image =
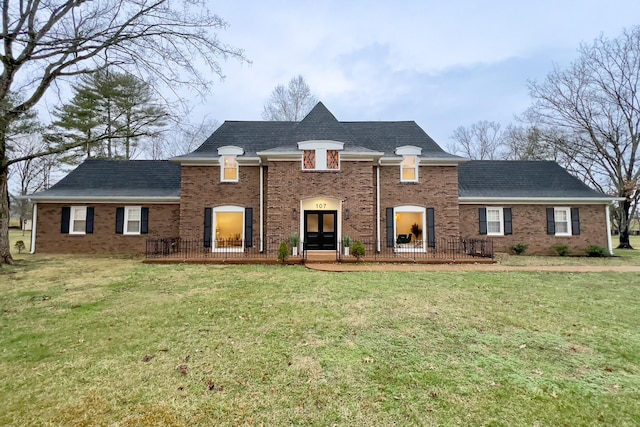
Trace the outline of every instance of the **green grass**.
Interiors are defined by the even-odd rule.
[[[2,376],[0,425],[506,425],[636,425],[640,424],[640,279],[637,274],[501,273],[476,272],[386,273],[324,273],[298,267],[264,266],[142,265],[136,259],[26,256],[10,269],[0,270],[0,371]]]

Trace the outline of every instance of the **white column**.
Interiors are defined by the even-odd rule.
[[[607,237],[609,254],[613,256],[613,250],[611,232],[610,208],[610,204],[608,204],[607,203],[605,213],[606,211],[606,217]]]

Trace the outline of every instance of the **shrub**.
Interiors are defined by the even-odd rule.
[[[528,246],[529,245],[520,243],[512,246],[511,245],[511,250],[513,254],[518,255],[523,255],[528,248]]]
[[[351,255],[352,255],[356,257],[356,261],[359,261],[361,257],[365,256],[366,252],[365,248],[362,242],[359,241],[355,241],[351,249]]]
[[[20,255],[21,251],[26,249],[26,247],[24,241],[20,240],[19,240],[15,243],[15,247]]]
[[[351,246],[351,240],[349,236],[347,235],[346,234],[343,238],[343,246],[346,248]]]
[[[608,257],[609,255],[608,251],[604,248],[600,246],[596,245],[591,245],[586,248],[585,252],[586,252],[587,256],[592,257]]]
[[[567,245],[562,244],[558,244],[558,245],[553,246],[553,250],[560,256],[567,256],[569,253],[569,249]]]
[[[290,238],[290,242],[292,247],[297,247],[299,244],[299,237],[298,233],[293,233]]]
[[[286,261],[289,255],[289,249],[287,243],[288,242],[282,241],[279,247],[278,254],[278,260],[282,262],[284,264]]]

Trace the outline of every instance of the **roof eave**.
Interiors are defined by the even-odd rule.
[[[173,204],[180,203],[180,196],[160,196],[156,197],[140,196],[91,196],[87,197],[79,196],[41,196],[33,195],[24,197],[36,203],[77,203],[90,204],[94,203],[98,204],[113,203],[138,203],[161,204]]]
[[[624,200],[624,198],[610,197],[578,197],[572,196],[574,197],[459,197],[459,204],[494,204],[498,203],[509,204],[610,204],[616,201]]]

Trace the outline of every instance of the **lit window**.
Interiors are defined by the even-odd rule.
[[[244,239],[244,217],[245,209],[241,207],[231,206],[224,206],[213,209],[213,219],[214,241],[213,249],[229,251],[242,251]]]
[[[572,234],[570,217],[571,218],[570,212],[570,208],[554,208],[555,235],[568,236]]]
[[[503,208],[490,208],[490,207],[486,209],[487,223],[487,235],[503,235],[504,233]]]
[[[425,208],[414,206],[401,206],[394,209],[395,220],[394,224],[395,230],[394,232],[395,236],[396,250],[399,251],[407,250],[414,251],[418,248],[422,251],[424,250],[424,244],[426,224],[426,212]]]
[[[141,228],[141,207],[125,207],[124,214],[124,222],[125,226],[124,230],[124,234],[140,234]]]
[[[417,156],[404,156],[401,165],[401,182],[418,182],[418,167]]]
[[[87,211],[86,207],[71,207],[70,214],[70,223],[69,230],[70,234],[86,234],[86,223]]]
[[[221,182],[238,182],[238,163],[235,156],[222,156],[221,161]]]

